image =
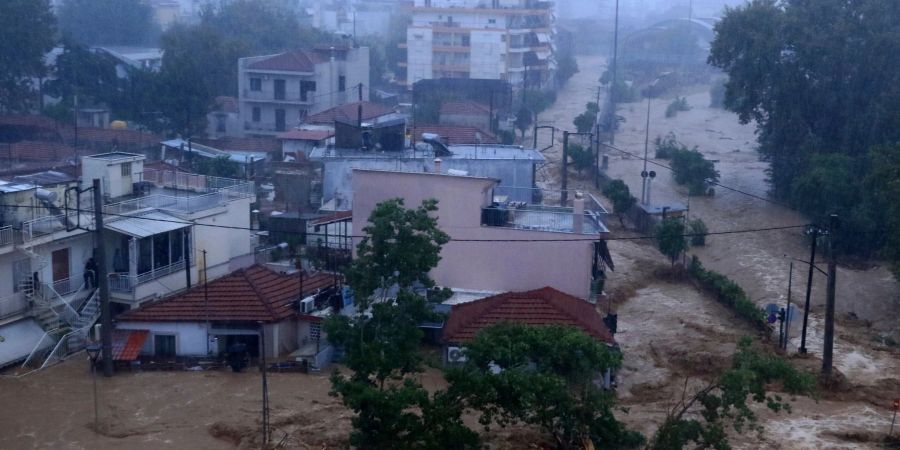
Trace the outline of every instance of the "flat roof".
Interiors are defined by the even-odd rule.
[[[124,152],[110,152],[106,153],[84,156],[83,158],[99,159],[108,160],[126,159],[133,158],[144,158],[144,156],[139,154],[130,153]]]
[[[156,211],[152,211],[147,213],[109,222],[104,227],[120,233],[139,238],[143,238],[183,228],[189,227],[191,223],[162,212]]]
[[[25,191],[38,188],[37,186],[30,184],[26,183],[22,183],[0,180],[0,193],[12,193]]]
[[[496,160],[522,160],[538,162],[544,162],[545,158],[541,153],[533,149],[510,145],[452,145],[448,146],[452,155],[439,157],[443,159]],[[401,151],[390,152],[386,151],[364,151],[357,149],[338,149],[316,148],[310,154],[310,159],[323,159],[321,160],[352,158],[365,159],[432,159],[436,157],[432,150],[423,150],[408,148]]]

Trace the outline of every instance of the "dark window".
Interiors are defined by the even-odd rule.
[[[346,87],[346,77],[342,75],[340,76],[339,77],[339,86],[338,88],[340,92],[341,92],[345,91]]]
[[[226,132],[226,116],[221,114],[217,115],[216,116],[216,132],[222,133]]]
[[[175,230],[170,233],[171,249],[171,262],[174,263],[181,261],[184,257],[184,230]]]
[[[262,80],[259,78],[250,78],[250,90],[253,91],[261,91],[262,89]]]
[[[170,357],[176,355],[176,340],[174,335],[154,335],[154,350],[155,356]]]
[[[315,81],[300,81],[300,101],[307,101],[311,100],[309,97],[309,92],[314,92],[316,89],[316,85]]]
[[[281,79],[275,79],[274,82],[274,99],[279,100],[284,100],[286,95],[285,88],[285,80]]]
[[[124,176],[131,176],[132,174],[132,166],[130,162],[126,163],[121,164],[121,175]]]
[[[259,107],[253,107],[252,112],[252,121],[255,122],[260,122],[261,118],[261,111]]]
[[[154,264],[154,268],[156,269],[170,265],[170,244],[169,233],[161,233],[153,236],[154,258],[153,256]]]
[[[467,47],[471,46],[470,45],[470,36],[468,35],[463,35],[462,38],[462,46]]]
[[[285,131],[286,120],[285,119],[285,109],[276,109],[275,111],[276,131]]]
[[[151,236],[146,238],[141,238],[138,242],[138,274],[142,274],[151,271],[152,267],[152,263],[153,241]]]

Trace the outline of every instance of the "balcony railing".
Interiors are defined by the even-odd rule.
[[[150,271],[134,276],[124,273],[113,273],[109,274],[109,285],[111,291],[118,292],[132,293],[136,287],[140,285],[162,277],[170,275],[179,271],[184,270],[186,261],[182,260],[165,266],[158,267]]]
[[[209,176],[148,169],[144,173],[144,180],[152,183],[158,187],[188,191],[192,194],[182,196],[162,194],[155,194],[110,204],[104,206],[104,213],[110,215],[115,219],[122,215],[149,208],[180,211],[189,213],[207,209],[221,205],[233,200],[254,196],[254,183],[242,180]]]
[[[78,213],[74,211],[70,212],[58,215],[46,216],[28,221],[22,222],[22,238],[24,242],[28,242],[34,239],[61,231],[66,229],[66,220],[74,224],[78,221]],[[91,220],[90,214],[83,215],[81,225],[86,227],[93,223],[85,223]]]
[[[492,204],[482,209],[482,225],[512,228],[527,230],[593,234],[609,232],[604,223],[608,212],[595,196],[588,194],[576,201],[579,194],[573,190],[563,191],[534,188],[501,186],[493,189],[492,196]],[[576,211],[576,207],[580,209],[580,213]]]
[[[15,240],[15,233],[12,226],[8,226],[0,228],[0,247],[13,244]]]

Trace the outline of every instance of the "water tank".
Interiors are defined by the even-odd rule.
[[[40,200],[52,203],[56,201],[57,197],[57,193],[55,191],[45,190],[47,189],[38,188],[35,192],[35,196]]]

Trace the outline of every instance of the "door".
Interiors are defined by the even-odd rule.
[[[176,355],[176,339],[175,335],[154,335],[154,354],[158,357],[172,357]]]
[[[276,121],[275,125],[276,127],[276,131],[285,131],[286,120],[285,117],[285,109],[276,109],[275,112]]]
[[[280,79],[276,79],[274,82],[274,100],[285,100],[285,80]]]
[[[70,276],[70,269],[69,248],[65,248],[52,252],[52,264],[53,282],[55,283],[59,281],[68,279]]]

